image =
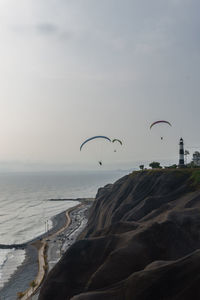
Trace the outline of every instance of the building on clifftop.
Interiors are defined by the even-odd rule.
[[[193,154],[193,162],[195,166],[200,166],[200,152],[199,151],[195,151]]]

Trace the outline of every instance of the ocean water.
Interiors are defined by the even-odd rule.
[[[7,245],[23,243],[28,241],[44,233],[47,229],[47,223],[50,229],[52,224],[51,219],[53,216],[79,203],[75,201],[60,201],[56,202],[46,201],[49,199],[67,198],[72,199],[90,197],[95,197],[98,188],[108,183],[112,183],[126,173],[121,171],[110,172],[112,171],[88,172],[81,172],[55,172],[25,173],[10,173],[0,174],[0,244],[5,244]],[[10,277],[19,265],[22,264],[25,258],[25,250],[4,249],[0,249],[0,289],[8,282]]]

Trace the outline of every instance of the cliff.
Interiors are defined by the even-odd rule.
[[[77,241],[65,254],[49,275],[41,290],[39,300],[71,299],[76,300],[96,300],[101,299],[108,300],[112,299],[119,300],[146,300],[150,299],[155,300],[168,299],[173,300],[200,299],[200,189],[199,185],[200,179],[200,170],[160,170],[135,172],[122,178],[112,185],[108,185],[98,191],[96,198],[90,212],[89,220],[86,228]]]

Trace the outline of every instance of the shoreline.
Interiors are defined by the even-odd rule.
[[[74,199],[74,201],[79,201],[79,204],[68,209],[52,217],[53,224],[51,229],[47,232],[23,244],[19,244],[15,245],[17,247],[11,247],[17,249],[25,249],[25,258],[24,262],[20,265],[12,275],[9,280],[0,291],[0,297],[5,297],[7,291],[11,290],[13,286],[16,290],[16,300],[17,298],[17,292],[22,294],[21,298],[22,300],[29,299],[31,295],[35,294],[40,287],[45,277],[48,272],[48,268],[46,271],[45,252],[46,247],[48,247],[49,239],[55,237],[61,233],[69,227],[71,223],[70,213],[75,210],[82,206],[87,206],[85,205],[95,198],[81,198],[77,199]],[[28,274],[31,269],[32,277],[31,280],[26,280],[26,287],[23,288],[23,291],[21,291],[16,287],[16,281],[22,281],[24,277]],[[33,288],[28,285],[34,281],[37,285]],[[60,201],[70,201],[68,199]],[[19,280],[20,276],[23,278]]]
[[[58,228],[64,227],[64,226],[66,222],[66,218],[65,214],[68,209],[65,211],[63,211],[60,213],[51,217],[52,223],[52,228],[50,229],[46,232],[35,237],[28,241],[23,243],[7,244],[0,244],[0,249],[11,249],[15,248],[16,250],[18,249],[22,249],[26,250],[27,247],[37,241],[46,238],[50,235],[58,231],[60,229]],[[81,203],[85,201],[93,201],[91,200],[95,198],[84,198],[70,199],[66,199],[62,198],[64,199],[51,199],[45,200],[50,202],[55,201],[53,202],[60,201],[70,201],[79,202]],[[76,206],[71,207],[72,208]]]
[[[57,231],[60,227],[65,226],[62,224],[66,222],[65,213],[67,211],[64,211],[52,217],[51,218],[53,225],[52,223],[52,228],[48,230],[48,232],[42,234],[24,243],[14,244],[7,244],[9,245],[4,244],[0,244],[0,249],[11,249],[15,248],[16,250],[18,249],[22,249],[26,250],[29,246],[30,245],[34,243],[47,237],[52,233]]]
[[[46,268],[48,264],[45,257],[46,257],[46,248],[48,247],[48,243],[47,239],[52,238],[52,237],[57,235],[69,226],[71,221],[69,214],[72,211],[83,205],[84,204],[80,203],[79,204],[66,210],[65,213],[66,220],[65,224],[56,231],[55,232],[51,232],[45,237],[41,240],[40,239],[33,242],[32,245],[37,249],[38,253],[38,271],[37,275],[33,280],[32,282],[34,282],[36,286],[32,287],[28,287],[23,293],[22,291],[23,296],[19,299],[24,300],[26,300],[30,298],[33,294],[35,294],[41,285],[47,273],[48,273]]]

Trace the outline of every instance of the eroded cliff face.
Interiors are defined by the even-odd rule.
[[[199,170],[157,170],[153,171],[135,172],[122,178],[112,185],[99,189],[94,203],[91,209],[88,224],[78,241],[67,251],[61,260],[50,273],[42,288],[39,299],[44,300],[66,299],[81,300],[115,299],[124,300],[146,300],[150,299],[155,300],[168,299],[173,300],[200,299],[200,190],[198,186]]]

